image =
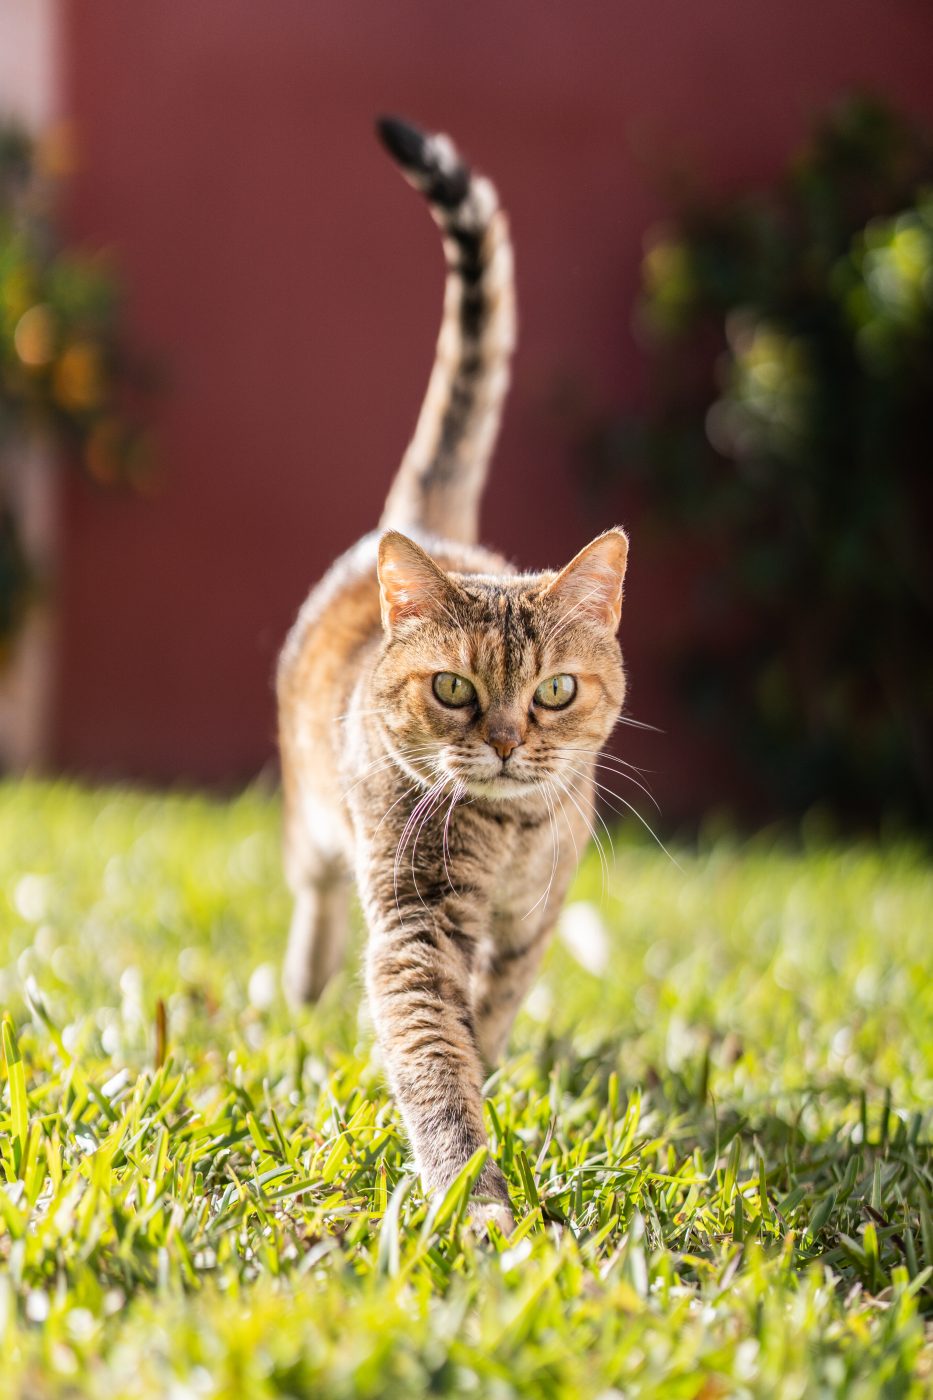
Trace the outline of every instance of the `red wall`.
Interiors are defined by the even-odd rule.
[[[813,113],[852,85],[867,85],[932,118],[931,13],[924,0],[703,0],[612,0],[543,5],[537,0],[455,6],[414,0],[314,3],[310,0],[196,0],[160,5],[64,0],[65,110],[74,118],[81,164],[69,214],[74,234],[115,248],[130,291],[136,338],[161,356],[171,378],[155,424],[165,481],[157,500],[122,499],[73,483],[67,491],[57,752],[62,766],[96,774],[227,782],[251,776],[273,752],[272,672],[277,647],[305,591],[336,553],[373,525],[425,388],[440,310],[442,262],[433,224],[371,138],[372,114],[391,110],[448,130],[496,180],[511,214],[518,257],[521,339],[509,412],[484,513],[486,538],[528,566],[559,563],[615,517],[634,531],[623,639],[632,676],[631,711],[668,729],[666,738],[635,736],[625,747],[655,770],[654,786],[672,815],[720,798],[730,756],[709,753],[664,689],[658,655],[677,635],[678,606],[690,569],[677,578],[642,546],[624,491],[595,518],[580,501],[569,425],[554,406],[560,384],[574,384],[597,404],[626,401],[639,390],[639,357],[628,327],[643,231],[664,207],[658,184],[670,164],[688,162],[720,189],[771,176],[806,130]]]

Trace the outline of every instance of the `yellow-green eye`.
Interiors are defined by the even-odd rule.
[[[446,706],[459,708],[471,704],[476,698],[476,691],[471,681],[455,673],[441,672],[435,675],[433,679],[433,690],[437,699]]]
[[[558,674],[545,680],[537,687],[534,697],[535,703],[546,708],[559,709],[566,707],[574,699],[576,692],[576,682],[573,676],[566,674]]]

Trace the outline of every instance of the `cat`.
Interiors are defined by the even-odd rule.
[[[368,928],[366,982],[376,1035],[426,1191],[440,1194],[487,1139],[483,1118],[483,1075],[502,1055],[515,1013],[537,969],[592,822],[595,762],[621,711],[626,684],[617,636],[629,541],[621,528],[608,529],[559,571],[521,573],[477,543],[479,501],[505,395],[515,331],[512,255],[507,222],[491,182],[472,173],[446,136],[426,134],[393,117],[378,122],[381,140],[440,225],[447,267],[443,320],[426,398],[378,527],[339,559],[305,601],[281,654],[277,679],[284,810],[284,859],[294,906],[282,981],[293,1004],[316,999],[342,960],[354,874]],[[473,1220],[509,1230],[515,1225],[505,1176],[490,1155],[474,1185]]]

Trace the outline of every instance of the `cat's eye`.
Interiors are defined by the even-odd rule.
[[[535,703],[543,707],[553,709],[562,709],[569,705],[576,695],[576,682],[573,676],[566,674],[559,674],[548,678],[537,687],[534,696]]]
[[[471,704],[476,698],[476,691],[471,681],[464,677],[451,672],[440,672],[433,677],[433,690],[436,697],[441,703],[449,707],[461,708]]]

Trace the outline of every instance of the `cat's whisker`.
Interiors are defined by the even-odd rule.
[[[377,834],[385,821],[392,811],[404,800],[417,790],[417,784],[412,784],[387,808],[374,830],[373,837]]]
[[[647,783],[647,778],[654,769],[642,769],[635,763],[629,763],[629,759],[623,759],[614,753],[600,753],[600,763],[611,764],[618,769],[624,769],[630,773],[635,773]]]
[[[591,747],[575,746],[562,746],[561,752],[579,753],[601,761],[608,761],[619,764],[643,777],[654,770],[645,769],[637,765],[615,753],[603,749],[595,750]]]
[[[446,776],[439,780],[441,786],[435,797],[429,805],[419,824],[413,840],[411,851],[411,869],[413,886],[421,904],[427,911],[427,907],[418,887],[415,863],[418,842],[426,824],[434,815],[446,796],[447,783],[449,781]]]
[[[442,850],[445,872],[448,883],[453,893],[459,897],[459,893],[454,886],[451,878],[448,860],[449,854],[449,831],[452,814],[455,807],[467,791],[466,784],[459,777],[455,782],[450,804],[447,811],[442,836]]]
[[[398,761],[399,757],[411,763],[416,759],[432,756],[436,751],[434,746],[424,745],[381,755],[368,764],[350,787],[343,791],[342,797],[346,798],[368,779],[375,777],[378,772],[393,766],[398,767]]]
[[[574,850],[575,860],[576,865],[579,865],[580,858],[580,854],[572,824],[567,817],[563,802],[559,793],[555,788],[554,795],[560,807],[561,812],[570,835]]]
[[[612,835],[605,821],[598,810],[594,807],[594,814],[596,818],[602,826],[609,844],[609,848],[612,856],[613,866],[615,863],[616,857]],[[609,878],[608,871],[608,863],[607,866],[607,883]]]
[[[620,794],[597,783],[596,786],[616,800],[622,803],[629,812],[636,817],[661,850],[682,874],[685,873],[683,868],[640,812]],[[586,776],[583,772],[577,772],[568,763],[568,768],[575,772],[578,778]],[[620,811],[619,815],[624,815]]]
[[[569,784],[565,783],[557,774],[551,775],[551,781],[557,784],[565,793],[578,812],[597,849],[601,863],[603,898],[608,890],[609,876],[608,862],[600,838],[592,825]]]
[[[620,724],[639,729],[661,734],[665,732],[663,729],[645,722],[637,720],[632,717],[623,714],[618,716],[614,723],[614,727]]]
[[[630,782],[641,790],[653,804],[660,815],[662,809],[648,787],[630,774],[620,771],[604,758],[592,760],[594,768],[607,772],[615,776],[620,776]],[[577,749],[557,749],[556,753],[565,758],[567,754],[587,754],[587,750]]]
[[[552,863],[550,877],[543,893],[522,918],[524,923],[541,904],[546,908],[547,901],[552,887],[559,859],[559,832],[557,825],[552,803],[546,790],[542,786],[541,791],[544,798],[548,814],[552,841]]]
[[[370,773],[384,765],[393,761],[396,756],[390,752],[384,752],[379,754],[368,763],[364,767],[359,773],[355,782],[363,781]],[[415,755],[419,750],[413,749],[409,751]],[[426,745],[424,751],[428,751]]]
[[[411,812],[400,837],[396,850],[393,871],[393,884],[396,906],[400,920],[402,919],[398,889],[398,882],[401,858],[408,841],[422,817],[429,813],[429,809],[433,801],[446,784],[447,779],[443,777],[436,781],[418,801]],[[415,889],[419,899],[423,903],[415,883]]]
[[[556,813],[548,791],[543,790],[545,802],[548,807],[548,815],[551,819],[553,830],[553,854],[551,860],[551,878],[545,891],[544,908],[548,907],[548,902],[553,884],[553,879],[558,872],[558,866],[560,859],[560,828],[558,824],[558,813]]]
[[[617,798],[618,794],[612,789],[605,784],[593,778],[594,787],[601,793],[609,797]],[[614,773],[614,776],[622,776],[627,778],[630,782],[635,780],[628,778],[628,775]],[[661,809],[656,802],[654,804],[660,814]],[[650,793],[646,795],[654,801]],[[635,785],[641,787],[641,783]],[[643,790],[647,792],[644,788]]]
[[[594,788],[604,796],[608,802],[612,805],[610,799],[614,799],[620,801],[624,801],[619,794],[605,784],[600,782],[596,779],[591,777]],[[581,778],[585,776],[582,772],[578,772],[578,776]],[[628,776],[620,774],[616,776]],[[633,807],[631,810],[636,811]],[[619,810],[615,808],[613,810]]]
[[[362,775],[354,781],[352,785],[342,792],[342,797],[347,800],[358,788],[369,780],[375,778],[379,773],[387,770],[394,766],[393,760],[387,756],[384,760],[368,766]]]
[[[660,804],[648,786],[632,775],[609,764],[599,762],[593,766],[599,771],[617,777],[621,777],[635,786],[646,796],[660,816],[662,812]]]
[[[603,761],[598,761],[593,765],[596,769],[614,776],[618,776],[631,783],[642,791],[657,811],[661,816],[661,806],[648,786],[630,773],[621,769],[610,763]]]
[[[444,784],[445,779],[439,778],[429,786],[416,803],[409,815],[400,837],[397,856],[403,851],[408,840],[423,812],[440,787]]]
[[[350,787],[343,790],[342,795],[344,799],[348,799],[353,792],[370,778],[375,777],[377,773],[386,769],[393,765],[393,761],[390,756],[386,756],[367,766],[362,775],[356,779]]]
[[[364,707],[360,708],[352,708],[335,717],[335,723],[343,723],[352,718],[364,716],[375,715],[387,716],[391,714],[391,711],[384,707]]]
[[[580,801],[581,794],[575,790],[572,783],[564,783],[563,787],[566,794],[586,822],[587,828],[599,852],[602,863],[604,886],[605,893],[610,877],[609,864],[603,848],[602,841],[592,822],[588,818],[585,810]],[[583,771],[576,769],[568,764],[568,770],[577,781],[587,781],[590,776]],[[610,833],[594,808],[593,816],[600,820],[606,833],[610,840],[610,846],[614,860],[615,854]]]
[[[418,798],[409,814],[401,833],[396,848],[393,872],[393,881],[397,901],[398,893],[398,875],[401,856],[410,834],[424,807],[434,790],[433,785]]]
[[[556,814],[549,796],[545,791],[544,795],[552,825],[552,833],[553,849],[552,864],[549,881],[544,895],[543,908],[546,909],[548,900],[550,896],[559,862],[560,848],[560,832]]]

